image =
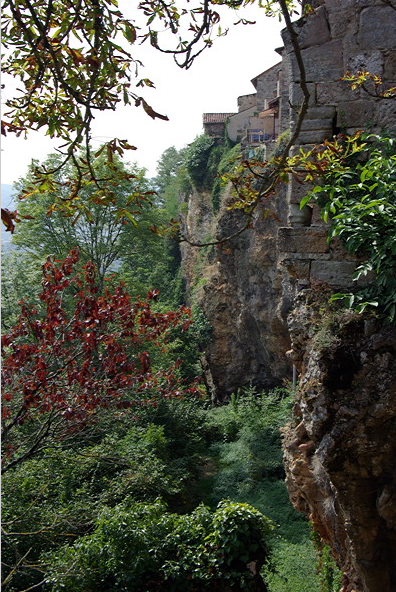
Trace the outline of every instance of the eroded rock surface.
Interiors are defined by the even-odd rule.
[[[275,197],[270,205],[278,218],[263,218],[263,207],[257,211],[254,227],[233,240],[208,248],[196,248],[182,244],[183,270],[191,300],[202,307],[213,329],[211,340],[205,349],[204,358],[214,384],[214,398],[218,401],[224,400],[240,387],[251,383],[260,388],[268,388],[280,383],[285,376],[291,376],[291,367],[285,353],[290,347],[286,318],[289,311],[290,303],[282,285],[282,272],[277,265],[276,230],[281,223],[285,224],[286,206],[280,207],[281,200]],[[224,197],[223,206],[218,215],[208,215],[210,194],[196,191],[189,203],[189,210],[185,223],[189,236],[195,241],[219,240],[232,234],[244,225],[244,216],[239,212],[226,210],[227,196]]]
[[[304,296],[299,296],[300,302],[290,317],[292,348],[290,355],[302,373],[295,406],[295,424],[284,429],[284,455],[287,474],[287,484],[291,500],[296,509],[308,516],[321,539],[330,545],[336,562],[343,572],[343,592],[395,592],[396,585],[396,328],[382,324],[372,318],[364,318],[349,313],[337,318],[321,319],[316,305],[307,305]]]

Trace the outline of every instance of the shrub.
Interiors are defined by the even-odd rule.
[[[218,210],[220,206],[221,193],[225,183],[222,178],[222,176],[231,171],[234,167],[241,154],[240,144],[238,144],[223,152],[220,162],[218,164],[213,183],[212,194],[212,199],[214,211]]]
[[[47,580],[54,591],[99,592],[126,590],[139,592],[156,591],[176,592],[209,590],[224,591],[235,585],[244,590],[253,590],[255,579],[247,565],[251,560],[261,567],[268,555],[266,540],[271,528],[270,521],[258,511],[247,505],[223,501],[214,513],[202,505],[198,507],[189,515],[172,514],[166,511],[166,506],[160,502],[148,505],[135,503],[128,507],[121,506],[103,511],[92,534],[80,538],[75,544],[48,555],[47,560],[50,566],[50,575]]]
[[[185,165],[190,176],[197,188],[199,189],[203,188],[208,171],[208,167],[207,166],[209,157],[215,144],[215,140],[207,135],[200,135],[187,147],[185,158]]]

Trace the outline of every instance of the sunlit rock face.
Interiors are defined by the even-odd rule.
[[[291,365],[285,354],[290,346],[286,319],[291,301],[283,297],[282,272],[277,265],[276,233],[278,225],[285,224],[287,213],[284,198],[274,197],[268,205],[277,216],[264,219],[262,207],[257,212],[254,226],[232,240],[202,249],[182,244],[183,268],[190,300],[202,307],[212,328],[211,339],[204,352],[205,365],[212,381],[215,401],[224,401],[241,386],[252,384],[260,388],[267,388],[280,384],[285,377],[291,376]],[[195,191],[189,203],[189,211],[185,221],[186,229],[194,241],[203,242],[210,237],[220,241],[238,231],[246,222],[243,214],[226,210],[227,195],[224,196],[223,206],[218,215],[208,216],[208,193]]]
[[[293,347],[290,353],[301,373],[300,384],[296,397],[294,423],[284,429],[284,455],[290,499],[295,507],[312,521],[313,528],[330,547],[338,565],[344,572],[342,592],[393,592],[396,587],[396,329],[372,319],[367,319],[351,314],[338,318],[328,318],[326,324],[315,306],[306,304],[300,296],[300,303],[289,317]]]

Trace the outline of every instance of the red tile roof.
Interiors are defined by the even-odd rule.
[[[225,123],[229,117],[230,117],[236,114],[237,113],[204,113],[203,116],[203,122],[204,124],[209,123]]]

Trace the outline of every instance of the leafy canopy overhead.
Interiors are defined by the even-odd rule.
[[[150,118],[169,119],[147,103],[142,91],[146,86],[155,86],[152,81],[139,75],[142,64],[135,56],[134,48],[138,44],[149,43],[161,52],[172,54],[180,67],[189,68],[197,56],[207,47],[212,45],[214,36],[224,34],[220,26],[219,8],[223,6],[233,9],[252,3],[256,0],[204,0],[191,5],[176,1],[148,0],[138,3],[130,19],[118,7],[117,0],[76,0],[5,0],[3,8],[2,38],[5,49],[3,71],[17,79],[21,85],[17,95],[6,103],[5,119],[2,123],[2,133],[13,132],[19,135],[25,131],[44,129],[49,136],[61,139],[60,152],[64,158],[57,166],[62,167],[64,162],[72,160],[76,170],[74,182],[69,185],[68,199],[77,210],[79,205],[76,199],[83,184],[93,182],[98,191],[102,189],[102,181],[97,177],[92,163],[97,156],[90,151],[91,125],[97,111],[115,110],[119,104],[141,107]],[[268,15],[291,10],[296,3],[285,0],[260,0],[259,4]],[[108,160],[112,160],[112,153],[122,154],[135,148],[126,140],[114,139],[107,144]],[[44,178],[49,177],[55,169],[37,168],[37,191]],[[16,217],[5,216],[11,231]],[[81,145],[85,145],[85,157],[78,153]],[[247,19],[239,18],[239,23],[248,24]]]

